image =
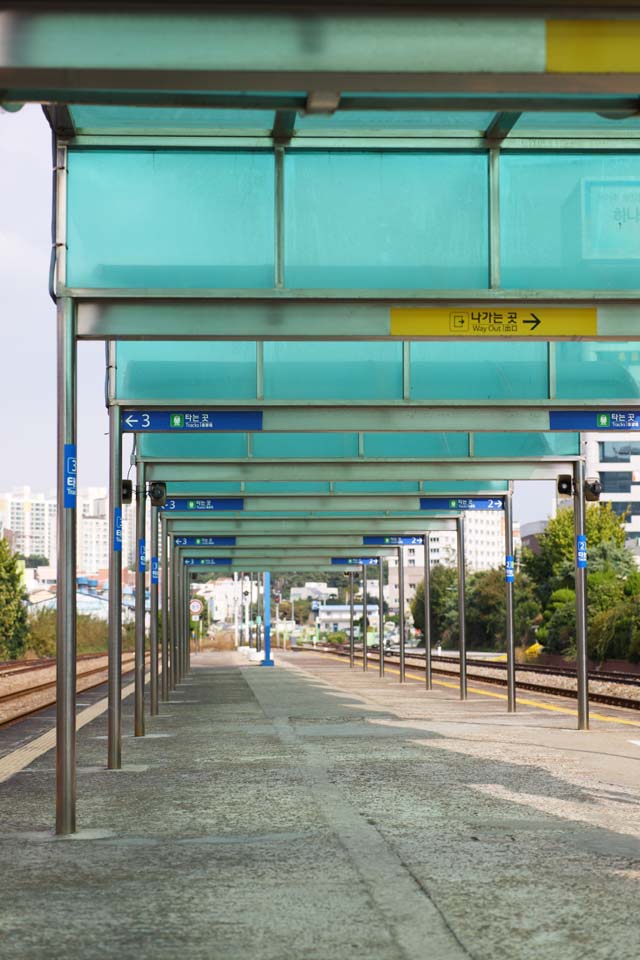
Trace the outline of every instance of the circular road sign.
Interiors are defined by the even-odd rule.
[[[203,610],[203,604],[201,600],[197,599],[192,599],[189,604],[190,612],[195,615],[201,614]]]

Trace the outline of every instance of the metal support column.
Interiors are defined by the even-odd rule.
[[[122,515],[122,454],[121,413],[119,405],[109,407],[109,515],[110,537],[109,570],[108,637],[108,704],[107,763],[108,769],[120,769],[122,736],[121,718],[122,660],[122,556],[123,538]]]
[[[175,548],[174,542],[172,541],[170,559],[170,617],[171,629],[170,634],[171,656],[171,689],[175,690],[180,677],[180,666],[178,640],[178,563],[181,562],[178,553]]]
[[[427,690],[433,689],[432,664],[431,610],[430,573],[430,538],[428,530],[424,536],[424,628],[425,652],[425,685]]]
[[[135,582],[135,656],[134,675],[135,679],[134,714],[134,735],[137,737],[145,735],[144,698],[145,672],[145,591],[146,557],[145,529],[146,517],[146,497],[145,464],[138,461],[136,480],[136,533],[137,555]]]
[[[516,712],[515,659],[514,589],[515,565],[513,550],[512,494],[510,490],[504,499],[505,551],[505,578],[506,600],[506,642],[507,664],[507,692],[508,712]]]
[[[57,607],[56,742],[56,833],[63,836],[76,831],[76,576],[77,424],[77,354],[74,305],[70,298],[58,298],[57,305],[57,539],[58,548],[57,571]]]
[[[158,506],[151,506],[150,544],[151,564],[150,603],[150,716],[158,715],[158,613],[159,585],[158,530]]]
[[[367,570],[366,565],[362,564],[362,581],[363,603],[362,632],[363,654],[363,671],[367,671],[368,667],[367,629],[368,618],[367,613]]]
[[[382,678],[385,672],[384,651],[384,560],[381,556],[379,564],[379,580],[378,584],[379,600],[379,674]]]
[[[575,547],[576,619],[576,659],[578,714],[578,730],[589,730],[588,664],[587,643],[587,592],[586,588],[587,566],[587,547],[585,521],[585,501],[584,497],[585,475],[585,464],[583,460],[574,462],[574,523],[576,543]]]
[[[467,700],[466,626],[465,581],[464,519],[464,517],[460,516],[457,520],[457,553],[458,575],[458,603],[459,625],[459,652],[460,674],[460,700]]]
[[[263,595],[264,627],[264,656],[261,665],[265,667],[274,666],[274,661],[271,656],[271,594],[270,590],[271,584],[271,576],[269,571],[265,571],[263,575]]]
[[[398,571],[398,584],[399,616],[398,620],[399,632],[399,680],[402,684],[405,680],[405,604],[404,581],[403,552],[402,547],[397,547]]]
[[[238,606],[238,593],[239,589],[238,582],[238,572],[234,571],[233,575],[234,587],[234,646],[236,650],[239,645],[239,629]]]
[[[161,591],[162,601],[162,608],[161,660],[162,664],[161,681],[161,698],[165,703],[169,697],[170,664],[169,645],[169,585],[168,530],[166,520],[163,520],[161,527],[162,559]]]
[[[349,571],[348,575],[349,579],[349,593],[350,615],[349,653],[350,655],[350,667],[353,668],[355,661],[355,648],[354,625],[354,576],[353,571]]]

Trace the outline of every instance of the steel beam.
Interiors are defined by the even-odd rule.
[[[499,328],[475,338],[471,325],[460,333],[447,332],[440,321],[426,314],[416,323],[412,322],[410,335],[392,326],[392,311],[401,308],[441,308],[442,317],[459,310],[489,310],[509,307],[541,313],[546,309],[595,308],[595,318],[580,332],[580,327],[544,324],[528,327],[527,335],[509,335],[509,341],[602,340],[637,341],[640,337],[639,313],[640,290],[607,291],[432,290],[406,291],[362,290],[282,290],[275,288],[256,290],[68,289],[61,286],[58,293],[78,300],[78,338],[89,340],[275,340],[448,340],[456,342],[506,340]]]
[[[57,537],[58,550],[57,573],[56,726],[56,833],[60,835],[73,834],[76,829],[76,529],[77,476],[76,463],[77,421],[77,353],[73,302],[67,299],[58,299],[57,306]]]
[[[257,519],[240,515],[233,519],[194,518],[180,519],[165,516],[165,521],[173,537],[190,535],[201,536],[216,534],[231,536],[267,536],[269,542],[275,538],[288,537],[295,535],[307,537],[326,536],[337,538],[346,535],[364,536],[370,534],[400,534],[421,533],[427,530],[456,530],[456,521],[454,517],[438,518],[433,519],[424,517],[395,519],[384,515],[359,518],[344,518],[313,516],[298,518],[288,518],[268,517]]]

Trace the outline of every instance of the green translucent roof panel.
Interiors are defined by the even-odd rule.
[[[507,458],[528,457],[576,456],[580,454],[580,435],[576,433],[510,433],[506,432],[501,434],[493,433],[479,433],[475,435],[475,457],[501,457]]]
[[[285,225],[285,285],[294,288],[481,288],[488,284],[488,199],[487,156],[483,153],[343,153],[331,152],[293,153],[286,156]],[[452,214],[453,210],[464,210],[464,230]]]
[[[217,399],[253,399],[256,395],[256,343],[226,341],[191,343],[166,343],[149,341],[119,344],[117,350],[117,366],[116,383],[117,395],[121,397],[144,397],[155,400],[169,398],[175,402],[185,399],[207,399],[213,396]]]
[[[620,342],[615,343],[595,342],[558,342],[556,346],[557,384],[557,396],[562,399],[569,399],[575,396],[578,389],[584,398],[601,402],[603,398],[632,399],[640,396],[640,344]]]
[[[416,342],[411,346],[411,399],[451,399],[482,400],[503,399],[516,396],[522,399],[542,399],[548,397],[548,378],[547,347],[545,343],[520,343],[516,344],[495,342],[488,343]]]
[[[548,130],[560,133],[564,130],[579,133],[599,135],[604,133],[616,136],[623,137],[629,133],[640,133],[640,117],[636,116],[621,118],[603,117],[597,113],[581,112],[539,111],[541,112],[524,112],[518,121],[514,130],[515,135],[526,135],[537,130]],[[603,112],[606,112],[606,104],[603,104]]]
[[[485,131],[492,121],[494,114],[487,111],[422,110],[418,111],[344,110],[338,109],[333,115],[312,115],[300,116],[296,123],[296,132],[319,134],[325,132],[352,132],[380,134],[386,130],[399,131],[406,130],[414,133],[427,132],[434,130],[481,132]]]
[[[270,110],[236,110],[201,108],[112,106],[73,105],[70,109],[72,120],[78,133],[93,133],[112,134],[116,132],[165,134],[206,134],[216,131],[248,130],[265,134],[272,129],[274,112]]]
[[[272,287],[274,271],[274,161],[271,152],[216,153],[211,151],[167,150],[70,150],[68,156],[68,283],[77,287],[168,287],[179,288],[246,287]]]
[[[385,342],[265,342],[264,347],[264,390],[266,399],[314,399],[387,400],[402,397],[402,344]]]
[[[640,153],[506,153],[502,156],[500,182],[501,210],[501,271],[503,287],[515,289],[587,289],[592,290],[637,289],[639,284],[638,264],[640,260]]]

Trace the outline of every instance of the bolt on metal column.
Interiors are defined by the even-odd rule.
[[[349,579],[349,592],[350,614],[350,632],[349,643],[350,667],[353,668],[355,660],[355,651],[354,647],[355,643],[354,630],[354,576],[353,571],[349,571],[348,575]]]
[[[169,697],[170,661],[169,646],[169,567],[168,548],[169,540],[166,520],[164,517],[161,527],[162,557],[162,574],[161,578],[162,594],[162,624],[161,647],[162,651],[161,696],[163,702],[167,701]]]
[[[510,490],[504,499],[505,553],[506,622],[507,682],[507,690],[508,712],[516,712],[515,661],[514,589],[515,564],[513,550],[512,492]]]
[[[363,642],[363,671],[367,671],[368,667],[367,630],[368,619],[367,612],[367,569],[365,563],[362,566],[362,581],[363,603],[363,616],[362,620]]]
[[[122,554],[123,538],[122,515],[122,456],[121,413],[119,405],[112,405],[109,410],[109,515],[110,537],[109,570],[108,638],[108,706],[107,763],[108,769],[120,769],[122,734],[121,720],[122,658]]]
[[[399,682],[403,683],[405,680],[405,603],[404,580],[403,552],[402,547],[397,547],[398,573],[399,620],[398,622],[399,632]]]
[[[429,531],[424,534],[424,626],[425,654],[425,685],[427,690],[431,690],[433,686],[432,673],[432,656],[431,649],[432,645],[431,630],[431,604],[430,581],[430,542]]]
[[[578,714],[578,730],[589,730],[588,666],[587,645],[587,593],[586,586],[587,564],[587,547],[585,521],[585,499],[584,495],[585,477],[585,464],[583,460],[574,462],[574,525],[576,542],[575,549],[576,617],[576,659]]]
[[[77,457],[76,445],[77,427],[77,355],[74,304],[69,298],[59,298],[57,302],[57,536],[58,549],[57,570],[57,594],[56,755],[56,834],[63,835],[74,833],[76,828],[76,539]]]
[[[384,561],[381,556],[379,564],[379,578],[378,582],[379,598],[379,674],[382,678],[385,672],[384,649]]]
[[[151,558],[150,608],[150,716],[158,715],[158,610],[159,588],[158,531],[158,506],[151,506],[150,546]]]
[[[136,480],[136,534],[137,558],[135,580],[135,653],[134,676],[134,735],[137,737],[145,735],[144,700],[145,676],[145,584],[146,562],[145,527],[146,517],[146,497],[145,464],[138,461]]]
[[[464,537],[464,516],[460,516],[457,520],[457,544],[458,590],[459,638],[460,700],[467,700],[466,624],[465,583],[465,560]]]

